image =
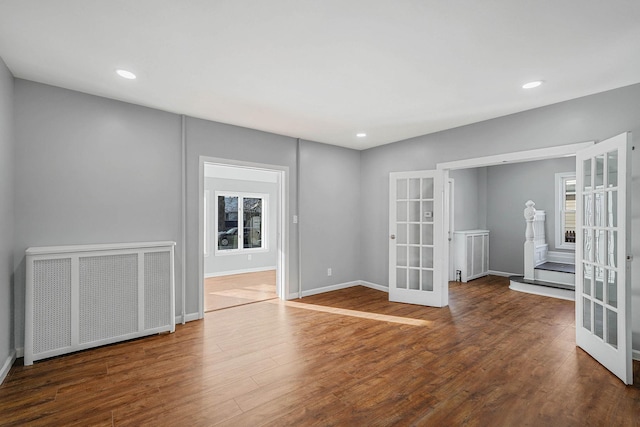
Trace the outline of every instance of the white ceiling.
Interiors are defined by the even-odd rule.
[[[358,149],[362,149],[504,115],[640,82],[640,0],[271,0],[93,0],[0,0],[0,54],[15,77],[27,79],[191,116]],[[114,74],[116,68],[128,69],[139,76],[131,82]],[[522,83],[539,79],[547,81],[540,89],[522,90]],[[356,138],[356,132],[367,132],[367,138]]]

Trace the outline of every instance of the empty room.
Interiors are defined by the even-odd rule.
[[[4,0],[0,2],[0,425],[152,425],[243,426],[486,425],[632,426],[640,424],[640,151],[637,147],[640,129],[640,3],[625,1],[498,2],[382,1],[81,1]]]

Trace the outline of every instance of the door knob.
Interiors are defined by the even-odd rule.
[[[396,238],[395,234],[391,234],[390,237],[392,240]]]

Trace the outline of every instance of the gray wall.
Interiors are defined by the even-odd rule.
[[[15,146],[14,129],[14,79],[0,57],[0,367],[3,365],[14,349],[13,332],[14,325],[13,316],[13,278],[14,200],[14,150]]]
[[[523,212],[527,200],[533,200],[536,204],[535,208],[546,211],[545,234],[550,251],[568,252],[555,247],[555,174],[559,172],[575,172],[575,157],[493,166],[487,168],[487,228],[491,231],[490,240],[490,270],[523,275],[524,243],[525,222]]]
[[[487,214],[486,197],[487,197],[486,168],[470,168],[468,169],[452,170],[449,177],[454,179],[454,231],[478,229],[486,229]]]
[[[549,106],[457,128],[367,150],[361,153],[361,193],[365,194],[360,211],[364,233],[361,241],[362,279],[385,286],[388,282],[388,189],[389,171],[434,169],[437,163],[594,140],[602,140],[625,131],[633,131],[637,140],[640,136],[640,84],[639,84]],[[640,236],[640,150],[635,149],[632,153],[632,226],[629,235]],[[632,264],[632,291],[634,348],[640,349],[640,256],[636,256]],[[640,254],[640,239],[634,239],[632,250],[636,255]]]
[[[370,214],[359,210],[362,198],[368,197],[359,191],[360,161],[360,152],[354,150],[323,144],[300,141],[300,229],[302,241],[302,287],[303,291],[331,285],[345,283],[361,279],[360,262],[360,236],[368,231],[361,227],[362,217]],[[332,268],[332,277],[327,276],[327,268]]]
[[[22,347],[24,322],[24,250],[32,246],[171,240],[180,243],[180,117],[169,113],[18,79],[15,83],[16,152],[15,161],[15,183],[16,205],[14,260],[16,287],[15,309],[17,322],[16,340]],[[179,282],[182,262],[179,258],[179,245],[176,249],[176,276]],[[180,293],[176,291],[178,308],[180,304]]]
[[[277,259],[277,208],[278,184],[263,182],[234,179],[212,178],[206,177],[205,182],[205,190],[209,190],[211,198],[208,221],[210,233],[210,244],[211,252],[204,258],[204,268],[205,276],[220,275],[231,272],[236,273],[243,270],[275,269]],[[267,252],[252,252],[250,261],[247,254],[232,255],[227,253],[220,255],[215,255],[215,248],[217,244],[217,236],[215,230],[215,224],[217,219],[215,210],[216,202],[215,191],[227,191],[251,193],[260,193],[268,195],[267,218]]]

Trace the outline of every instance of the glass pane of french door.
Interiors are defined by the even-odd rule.
[[[582,194],[584,217],[583,229],[584,249],[581,262],[583,271],[588,273],[583,275],[582,300],[584,304],[583,313],[583,327],[601,339],[607,344],[617,349],[618,342],[617,319],[618,312],[617,305],[618,284],[616,280],[617,260],[617,240],[618,228],[613,217],[616,210],[613,206],[613,200],[618,201],[617,170],[617,151],[583,160],[583,173]]]
[[[421,178],[399,178],[396,182],[396,223],[397,227],[396,246],[396,284],[398,288],[414,290],[433,291],[433,274],[434,262],[433,257],[434,237],[434,225],[433,220],[434,200],[433,196],[434,178]]]

